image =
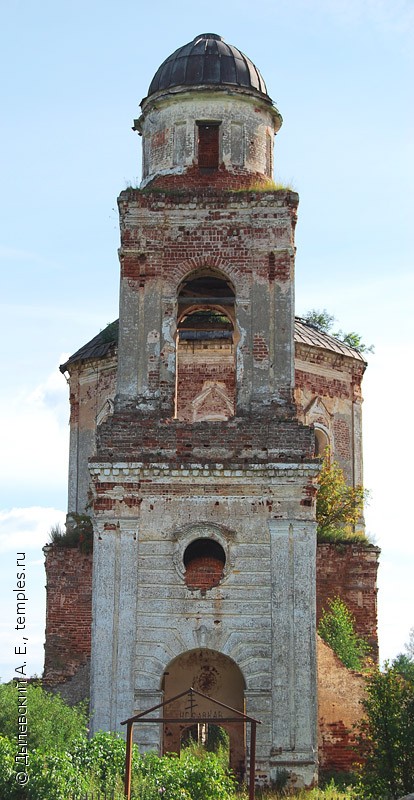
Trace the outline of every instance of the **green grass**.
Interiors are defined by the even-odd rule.
[[[238,193],[249,192],[262,193],[278,191],[296,191],[292,184],[288,183],[285,184],[280,182],[276,182],[271,179],[262,182],[261,181],[253,182],[250,186],[241,188],[240,189],[230,190],[232,192],[237,194]]]
[[[348,787],[342,790],[337,788],[333,782],[324,788],[304,789],[298,791],[288,790],[284,790],[281,792],[273,791],[270,789],[256,790],[256,800],[282,800],[282,798],[293,797],[297,800],[357,800],[357,795],[352,787]],[[235,800],[248,800],[248,791],[244,790],[243,792],[236,795]]]

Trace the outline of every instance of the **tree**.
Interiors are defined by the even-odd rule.
[[[344,474],[338,463],[330,459],[329,450],[326,450],[324,460],[318,478],[318,490],[316,498],[316,512],[318,541],[349,540],[366,541],[365,534],[355,532],[354,527],[362,516],[364,502],[369,494],[360,486],[352,487],[347,485]]]
[[[398,654],[392,663],[393,669],[403,676],[405,678],[412,681],[414,684],[414,628],[411,628],[410,633],[409,640],[405,645],[405,652]]]
[[[406,654],[409,659],[414,662],[414,628],[413,626],[410,630],[409,639],[407,643],[405,645]]]
[[[409,658],[405,653],[401,653],[393,660],[392,665],[394,670],[405,678],[405,679],[410,680],[414,683],[414,661]]]
[[[393,800],[411,792],[414,785],[414,680],[412,676],[404,677],[395,665],[386,664],[383,673],[376,667],[368,677],[366,687],[366,696],[362,703],[365,715],[359,726],[358,747],[360,758],[359,770],[364,791],[364,798]]]
[[[310,325],[311,325],[320,331],[325,333],[329,333],[335,321],[335,317],[332,315],[330,315],[326,309],[320,310],[315,309],[311,309],[304,315],[303,319]]]
[[[306,322],[314,327],[321,332],[330,334],[337,339],[362,353],[374,353],[374,346],[365,344],[362,340],[361,335],[353,331],[346,333],[340,329],[334,333],[332,330],[335,320],[334,316],[328,313],[326,309],[321,310],[311,309],[302,317]]]
[[[318,632],[321,637],[332,649],[347,668],[359,671],[363,668],[365,660],[369,651],[369,647],[367,643],[355,633],[355,621],[353,616],[344,602],[338,596],[328,601],[328,610],[324,609],[318,627]]]

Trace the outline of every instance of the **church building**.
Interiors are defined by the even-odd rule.
[[[257,730],[256,779],[270,783],[285,769],[298,785],[313,785],[325,743],[343,735],[329,715],[338,697],[330,699],[321,718],[321,666],[318,673],[316,623],[326,600],[340,593],[355,615],[358,630],[377,654],[376,593],[377,548],[353,544],[340,553],[317,543],[315,507],[316,483],[324,450],[328,445],[352,486],[362,484],[361,382],[366,365],[360,353],[294,316],[295,230],[299,198],[296,192],[273,184],[274,140],[283,122],[258,69],[247,56],[215,34],[205,33],[173,52],[156,71],[133,127],[142,139],[143,167],[141,188],[128,188],[120,193],[120,317],[60,367],[70,385],[71,418],[68,521],[90,518],[93,525],[93,553],[46,546],[47,600],[45,682],[60,686],[76,684],[81,695],[90,697],[92,730],[122,730],[121,721],[192,688],[261,722]],[[137,726],[136,737],[141,750],[178,751],[187,726],[185,696],[164,708],[164,715],[183,723]],[[248,726],[223,722],[230,736],[230,763],[241,777],[249,764],[250,743]],[[220,713],[200,697],[199,710],[220,725]],[[343,677],[344,697],[352,694]]]

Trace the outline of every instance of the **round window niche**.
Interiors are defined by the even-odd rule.
[[[183,576],[188,589],[205,591],[218,585],[223,577],[226,560],[225,551],[218,541],[208,538],[200,538],[194,540],[186,547],[183,558],[185,571]]]

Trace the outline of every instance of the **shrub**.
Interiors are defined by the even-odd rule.
[[[27,797],[31,800],[70,800],[83,800],[88,787],[85,776],[76,768],[71,753],[63,751],[45,753],[36,749],[30,756],[29,765],[29,781],[27,785]]]
[[[12,742],[7,738],[0,735],[0,797],[4,800],[15,800],[18,796],[18,788],[15,777],[16,771],[14,758],[15,754],[15,748]]]
[[[365,660],[369,652],[369,647],[367,643],[355,633],[355,629],[354,618],[344,602],[338,596],[328,601],[329,610],[324,609],[318,627],[318,632],[321,637],[332,649],[345,666],[354,670],[361,670]]]
[[[79,548],[82,552],[89,553],[93,551],[93,526],[92,521],[89,515],[71,512],[67,519],[66,530],[62,530],[59,525],[52,526],[49,532],[49,538],[51,543],[60,547],[75,548]]]
[[[93,784],[93,789],[103,791],[117,789],[122,782],[124,774],[126,747],[124,740],[118,734],[99,731],[90,740],[84,739],[78,740],[72,749],[73,762],[79,771],[88,776],[89,782]],[[133,746],[133,767],[136,771],[139,763],[139,756],[136,746]]]
[[[175,753],[160,758],[152,754],[146,754],[141,760],[139,771],[141,777],[152,792],[157,791],[156,797],[165,800],[219,800],[232,800],[234,793],[235,781],[223,767],[215,754],[207,752],[201,758],[193,755],[189,749],[184,749],[179,758]],[[152,800],[151,793],[147,800]]]
[[[0,797],[4,800],[69,800],[83,800],[87,785],[85,778],[76,768],[70,753],[63,751],[59,752],[55,751],[47,753],[37,750],[30,751],[27,771],[29,779],[25,786],[20,786],[16,779],[16,773],[21,770],[16,767],[14,758],[16,751],[15,743],[4,737],[0,737]]]
[[[39,684],[33,683],[27,685],[27,714],[30,721],[28,728],[28,745],[30,752],[37,748],[43,751],[62,750],[70,749],[71,743],[80,736],[85,736],[87,728],[86,709],[85,703],[70,708],[59,695],[45,691]],[[7,737],[12,741],[16,741],[17,731],[18,707],[18,693],[16,681],[5,684],[0,684],[0,734]]]
[[[344,474],[340,466],[330,458],[329,448],[325,453],[324,460],[318,478],[318,490],[316,498],[316,513],[318,541],[355,541],[367,543],[366,535],[362,532],[355,532],[354,527],[358,522],[362,514],[364,502],[369,494],[361,486],[351,487],[347,485]]]

